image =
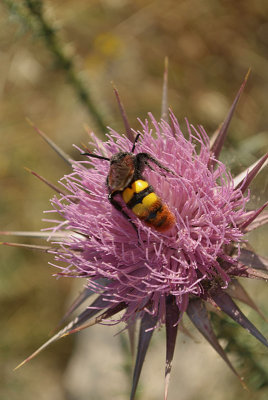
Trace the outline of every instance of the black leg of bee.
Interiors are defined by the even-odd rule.
[[[129,221],[135,230],[138,235],[138,233],[137,228],[128,215],[123,209],[123,208],[120,203],[117,202],[114,198],[114,196],[118,194],[118,192],[114,192],[114,193],[108,195],[108,199],[109,201],[113,206],[116,209]]]
[[[138,140],[140,136],[140,133],[138,133],[135,138],[134,140],[132,150],[131,148],[131,153],[134,153],[135,147]]]
[[[175,173],[171,170],[163,165],[157,160],[153,157],[146,153],[139,153],[136,155],[137,165],[138,163],[138,168],[141,168],[142,164],[146,164],[148,166],[153,170],[153,168],[149,166],[148,160],[152,162],[160,168],[172,174],[173,175],[175,175]]]
[[[146,161],[142,162],[145,164],[143,165],[146,165],[150,170],[155,172],[155,170],[151,165],[151,164]],[[161,172],[159,172],[160,175],[164,177],[166,177],[166,174]]]
[[[151,170],[155,172],[154,168],[146,161],[144,161],[144,164]]]

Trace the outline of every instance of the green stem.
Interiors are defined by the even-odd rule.
[[[47,47],[54,57],[57,66],[66,73],[68,80],[75,90],[80,100],[86,107],[89,113],[96,123],[103,135],[106,130],[106,126],[103,117],[96,107],[91,95],[80,78],[77,75],[73,59],[67,56],[64,51],[55,30],[49,22],[45,19],[43,11],[43,4],[41,0],[24,0],[24,7],[28,10],[29,16],[26,15],[22,7],[18,7],[12,0],[3,0],[11,12],[16,14],[26,24],[27,28],[38,33],[44,40]],[[33,18],[35,23],[33,23],[29,17]]]

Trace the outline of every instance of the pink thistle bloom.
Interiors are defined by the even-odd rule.
[[[96,300],[70,323],[21,364],[28,361],[51,343],[66,335],[97,323],[110,323],[125,322],[130,332],[136,320],[141,320],[137,354],[130,400],[134,398],[143,362],[155,327],[165,324],[167,343],[165,400],[167,396],[168,385],[177,332],[185,312],[197,328],[237,375],[214,334],[206,307],[208,303],[227,314],[268,347],[268,341],[246,317],[231,298],[237,298],[257,309],[236,278],[243,277],[267,279],[267,269],[265,261],[246,248],[245,233],[265,223],[268,218],[259,216],[267,204],[257,210],[247,211],[246,206],[249,199],[248,186],[268,158],[266,154],[241,178],[233,179],[226,167],[218,158],[233,112],[246,82],[246,78],[212,146],[203,127],[195,128],[186,121],[186,135],[182,130],[174,114],[170,113],[170,123],[163,119],[159,122],[150,114],[137,132],[130,129],[121,103],[119,102],[125,123],[127,136],[123,136],[111,129],[107,137],[107,142],[103,143],[93,134],[90,145],[96,149],[94,155],[82,161],[72,161],[57,148],[55,149],[72,165],[73,171],[60,181],[63,189],[54,188],[59,194],[52,199],[53,212],[57,214],[49,233],[49,239],[54,246],[48,250],[54,255],[56,262],[65,263],[58,275],[80,277],[87,279],[84,291],[69,310],[68,315],[93,293],[98,294]],[[135,215],[133,204],[128,208],[120,194],[136,180],[142,178],[152,186],[152,190],[169,210],[170,222],[167,229],[161,231]],[[134,174],[114,198],[120,207],[115,208],[107,196],[111,188],[105,183],[111,167],[109,160],[119,152],[131,153],[134,139],[139,134],[132,157],[136,160],[140,153],[147,154],[144,171],[138,176]],[[156,160],[162,165],[155,165],[151,160]],[[116,320],[111,318],[121,311]],[[158,218],[154,212],[152,219]],[[62,221],[58,223],[58,214]]]
[[[62,250],[56,252],[56,260],[64,261],[68,266],[62,270],[63,274],[74,273],[88,278],[88,288],[101,293],[103,298],[110,304],[125,302],[127,306],[123,317],[124,321],[135,318],[136,312],[149,313],[156,318],[157,324],[165,323],[166,316],[166,298],[172,295],[178,308],[177,323],[186,310],[191,296],[208,299],[208,288],[216,283],[222,288],[227,288],[232,277],[227,273],[237,264],[237,255],[232,257],[225,251],[229,244],[235,242],[238,248],[243,235],[238,225],[248,218],[245,209],[246,200],[240,188],[235,189],[233,180],[223,164],[217,161],[215,172],[207,167],[211,158],[208,137],[202,127],[198,130],[188,124],[188,138],[185,138],[175,117],[171,114],[172,127],[164,121],[159,123],[150,115],[151,128],[149,121],[141,124],[140,139],[136,146],[137,152],[146,152],[166,166],[172,166],[172,174],[146,169],[144,175],[146,179],[174,214],[176,221],[169,231],[161,233],[148,226],[130,211],[129,214],[137,229],[117,210],[108,201],[105,181],[109,170],[109,162],[93,158],[87,161],[77,162],[73,165],[73,173],[64,177],[62,183],[69,194],[52,198],[52,206],[66,221],[65,229],[80,233],[67,242],[62,242]],[[130,140],[111,130],[107,142],[102,144],[103,156],[108,157],[121,151],[128,151],[132,146]],[[105,284],[98,283],[101,278],[105,278]],[[98,140],[92,135],[95,140],[93,144],[97,147]]]

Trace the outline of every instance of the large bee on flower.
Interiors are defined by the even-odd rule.
[[[119,152],[115,154],[110,158],[105,157],[90,153],[81,153],[92,157],[105,160],[110,161],[110,167],[106,182],[108,190],[108,201],[129,220],[135,229],[137,229],[128,215],[124,210],[122,206],[115,196],[120,194],[127,207],[141,220],[147,225],[161,232],[169,230],[175,223],[175,217],[168,207],[156,193],[151,185],[143,178],[143,171],[147,165],[153,171],[150,161],[166,172],[174,174],[170,169],[164,166],[157,160],[147,153],[143,152],[134,155],[135,146],[140,135],[139,133],[135,138],[131,152]]]

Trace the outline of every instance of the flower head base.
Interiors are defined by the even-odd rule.
[[[71,162],[74,171],[61,180],[63,189],[54,188],[59,194],[52,199],[53,211],[62,216],[62,222],[50,227],[49,239],[55,244],[49,251],[54,254],[56,262],[65,262],[58,275],[87,278],[85,290],[77,299],[68,315],[93,293],[99,294],[95,301],[70,323],[28,358],[25,362],[32,358],[49,344],[66,335],[103,321],[114,323],[124,320],[131,331],[136,320],[141,320],[138,347],[131,396],[133,400],[146,352],[155,327],[165,324],[167,341],[165,400],[167,396],[168,383],[178,327],[185,311],[197,328],[237,375],[213,332],[206,307],[206,301],[223,311],[268,347],[268,342],[231,299],[235,297],[256,308],[235,278],[240,276],[267,279],[263,260],[256,267],[251,252],[242,248],[244,232],[263,224],[267,219],[258,217],[267,204],[257,210],[248,212],[245,208],[249,195],[244,196],[247,187],[267,159],[267,154],[238,183],[233,179],[223,163],[217,160],[234,110],[247,79],[247,76],[213,145],[202,127],[195,128],[186,121],[187,135],[184,135],[174,114],[170,112],[170,124],[164,120],[158,123],[152,115],[143,123],[139,132],[130,130],[121,102],[120,106],[126,127],[127,137],[111,130],[104,144],[92,133],[92,144],[97,152],[85,161]],[[118,152],[134,152],[133,161],[141,154],[146,154],[142,176],[135,165],[133,175],[120,190],[112,193],[110,184],[105,183],[111,169],[109,161]],[[146,212],[154,223],[148,225],[135,210],[134,205],[143,203],[148,193],[163,205],[156,210],[150,201]],[[167,229],[159,230],[155,220],[164,210],[172,220]],[[142,177],[150,188],[150,192],[140,195],[132,186]],[[126,201],[125,189],[132,190],[131,196],[136,196],[134,203]],[[113,175],[120,178],[123,166],[113,167]],[[111,320],[119,311],[124,311],[116,320]],[[139,134],[139,139],[134,147],[134,139]],[[71,159],[62,154],[69,164]],[[155,160],[153,166],[149,160]]]

